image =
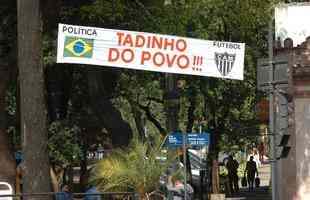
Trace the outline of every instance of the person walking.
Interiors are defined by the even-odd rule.
[[[237,175],[239,165],[238,161],[235,160],[232,155],[230,155],[226,164],[226,167],[228,172],[228,176],[229,186],[232,193],[234,193],[239,192],[238,177],[238,173]]]
[[[244,173],[248,174],[247,175],[247,178],[249,187],[249,191],[253,191],[254,187],[255,174],[257,174],[258,177],[258,172],[256,162],[254,161],[254,157],[252,156],[250,156],[250,160],[246,163],[246,168]]]
[[[253,160],[255,161],[257,168],[261,166],[260,158],[259,151],[255,148],[254,147],[253,154]]]
[[[265,150],[265,146],[263,142],[261,142],[258,146],[259,155],[259,159],[262,164],[264,161]]]

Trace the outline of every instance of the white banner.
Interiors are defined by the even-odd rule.
[[[57,63],[71,63],[86,64],[115,67],[171,73],[205,76],[242,80],[243,76],[245,43],[237,43],[213,41],[202,40],[149,33],[106,29],[100,28],[59,24],[58,40],[57,59]]]
[[[282,4],[278,5],[275,9],[275,31],[276,39],[280,39],[283,46],[283,41],[287,38],[292,38],[295,46],[299,45],[306,40],[306,37],[310,36],[310,3],[292,3],[290,4]]]

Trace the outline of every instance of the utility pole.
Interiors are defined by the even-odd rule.
[[[18,62],[20,86],[20,99],[21,127],[23,154],[24,158],[22,167],[23,171],[23,192],[30,193],[43,193],[51,191],[50,182],[49,160],[48,157],[47,143],[48,139],[47,134],[47,112],[45,99],[44,68],[43,70],[42,50],[41,46],[42,42],[42,18],[40,0],[17,0],[18,34]],[[52,197],[42,195],[41,200],[48,200]],[[27,200],[37,200],[37,197],[29,196]]]
[[[187,150],[186,146],[187,144],[187,134],[183,134],[183,157],[184,173],[184,184],[183,182],[184,186],[184,200],[187,200],[187,162],[186,158],[187,156],[186,157],[187,152],[186,154]]]
[[[270,69],[269,74],[270,87],[269,100],[269,120],[270,138],[271,168],[271,172],[272,192],[272,200],[278,200],[277,195],[277,187],[276,183],[277,179],[276,153],[275,140],[275,127],[274,106],[274,94],[275,90],[274,79],[274,73],[273,42],[273,18],[271,19],[269,23],[268,40],[268,52]]]

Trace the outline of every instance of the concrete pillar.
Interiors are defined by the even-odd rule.
[[[288,130],[291,136],[288,145],[291,146],[291,150],[287,158],[283,158],[276,161],[277,173],[277,179],[276,183],[278,200],[293,200],[296,192],[296,167],[295,138],[294,127],[292,122],[294,117],[294,108],[292,101],[289,105],[289,114],[290,120]],[[288,88],[280,88],[286,91],[289,95],[293,96],[293,80],[291,71],[296,60],[298,54],[293,47],[293,43],[291,39],[286,39],[284,43],[284,47],[278,47],[275,51],[275,56],[283,56],[288,57],[288,72],[287,70],[288,76]],[[276,112],[278,112],[281,102],[277,93],[275,94],[276,98]],[[280,128],[278,127],[276,130],[275,134],[279,134]],[[279,143],[280,137],[277,135],[278,138],[276,142]],[[280,125],[278,120],[276,126]],[[280,113],[276,114],[281,117]],[[280,150],[277,154],[279,157]]]
[[[290,152],[288,158],[280,161],[282,166],[282,180],[281,182],[283,190],[282,189],[283,195],[282,196],[284,200],[303,200],[310,199],[310,39],[308,38],[301,46],[295,49],[291,55],[290,64],[290,79],[289,86],[290,84],[289,93],[293,95],[293,100],[289,107],[290,112],[289,129],[291,136],[288,144],[292,147]]]

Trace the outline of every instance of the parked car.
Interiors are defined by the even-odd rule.
[[[11,185],[9,183],[5,182],[0,182],[0,195],[13,195],[13,189]],[[0,197],[0,200],[13,200],[13,197]]]

